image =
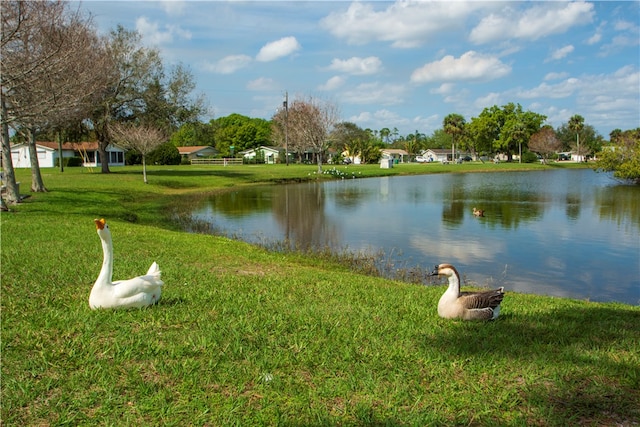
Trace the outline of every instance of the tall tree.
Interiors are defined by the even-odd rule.
[[[610,132],[610,142],[615,144],[618,143],[623,134],[622,130],[618,128],[616,128]]]
[[[603,150],[599,153],[596,168],[603,171],[613,172],[614,176],[620,179],[630,181],[640,186],[640,128],[631,130],[616,132],[616,136],[615,141],[611,141],[610,145],[603,148]]]
[[[580,147],[580,133],[584,126],[584,118],[581,116],[576,114],[569,119],[568,124],[569,129],[575,133],[576,137],[576,144],[578,161],[583,161],[583,159]]]
[[[36,134],[43,130],[60,128],[72,121],[77,121],[86,116],[97,95],[104,89],[105,79],[102,45],[91,25],[91,18],[69,8],[68,3],[63,1],[4,1],[2,11],[2,103],[5,108],[2,115],[3,123],[27,134],[32,172],[31,191],[46,191],[40,172],[36,147]]]
[[[571,151],[577,154],[578,152],[577,141],[579,138],[580,144],[580,156],[594,155],[600,151],[604,142],[603,138],[595,129],[592,125],[584,123],[577,137],[575,131],[569,128],[569,122],[563,124],[556,129],[556,133],[563,146],[563,151]]]
[[[204,123],[197,121],[184,123],[180,128],[171,135],[170,142],[177,147],[184,146],[216,146],[215,139],[214,129],[212,125],[208,123]]]
[[[234,153],[248,149],[270,144],[272,140],[271,133],[271,126],[268,121],[260,118],[253,118],[234,113],[230,115],[210,121],[214,134],[214,138],[216,142],[216,147],[219,153],[225,156],[231,155],[231,146]]]
[[[495,145],[500,136],[500,132],[502,124],[502,117],[501,110],[496,106],[484,109],[478,117],[473,117],[467,127],[468,139],[471,143],[470,146],[479,154],[494,154],[496,149]],[[482,155],[479,157],[482,161]]]
[[[459,114],[452,113],[446,116],[443,121],[443,129],[445,133],[451,135],[452,139],[452,157],[451,161],[454,162],[455,160],[455,147],[457,140],[464,135],[465,131],[466,122],[463,116]]]
[[[340,153],[347,152],[347,157],[354,161],[355,157],[360,156],[362,160],[362,153],[370,136],[368,132],[351,122],[341,122],[336,125],[330,135],[330,139],[332,143],[333,148]]]
[[[158,51],[142,46],[140,34],[119,26],[108,36],[107,53],[111,66],[110,80],[107,89],[102,94],[91,116],[91,123],[99,143],[99,153],[103,173],[109,173],[108,157],[105,152],[112,139],[109,131],[111,122],[137,122],[145,125],[159,127],[172,132],[178,129],[181,124],[196,120],[205,111],[204,98],[200,96],[193,97],[192,92],[195,87],[193,77],[189,71],[181,65],[177,66],[167,75]]]
[[[507,154],[510,161],[516,151],[520,152],[528,143],[530,136],[537,132],[547,117],[530,111],[523,111],[520,104],[509,103],[501,107],[496,106],[485,108],[477,119],[473,117],[469,128],[470,134],[479,140],[479,145],[483,147],[491,143],[491,152],[501,152]]]
[[[560,141],[557,137],[552,127],[547,125],[542,127],[539,131],[532,135],[529,144],[529,148],[530,150],[539,154],[543,157],[545,164],[549,157],[549,156],[555,153],[561,149],[562,145]]]
[[[337,106],[335,104],[315,98],[310,97],[308,98],[299,98],[290,103],[288,107],[286,125],[290,141],[297,141],[304,149],[312,151],[314,153],[318,167],[318,172],[322,172],[323,157],[329,145],[329,135],[340,118]],[[278,128],[283,129],[284,117],[283,113],[278,111],[272,120],[277,123]]]
[[[415,132],[406,136],[403,142],[402,147],[408,154],[411,157],[419,153],[422,149],[426,148],[426,138],[424,134],[416,130]]]
[[[11,157],[9,128],[8,124],[3,120],[7,112],[4,97],[0,97],[0,121],[2,121],[1,129],[2,147],[2,157],[3,177],[2,181],[6,183],[7,201],[11,204],[19,203],[20,198]],[[0,195],[0,211],[7,211],[8,209],[4,199]]]
[[[107,54],[110,59],[111,71],[107,89],[103,94],[91,116],[91,123],[98,140],[98,153],[100,160],[102,173],[109,173],[107,148],[112,141],[109,131],[112,121],[130,121],[135,119],[135,115],[144,108],[143,98],[146,90],[159,79],[162,72],[162,66],[158,51],[154,49],[147,49],[141,45],[141,36],[136,32],[127,30],[120,25],[108,35]]]
[[[391,130],[388,128],[386,127],[379,130],[379,132],[380,136],[384,143],[389,144],[389,139],[391,134]]]

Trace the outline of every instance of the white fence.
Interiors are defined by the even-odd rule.
[[[191,159],[191,165],[218,165],[222,166],[239,165],[243,164],[243,158],[213,158],[209,159]]]

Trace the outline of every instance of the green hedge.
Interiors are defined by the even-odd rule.
[[[76,167],[81,166],[83,165],[83,161],[82,157],[66,157],[68,158],[63,158],[63,166],[66,167]],[[59,158],[55,160],[55,167],[59,167],[60,163]]]

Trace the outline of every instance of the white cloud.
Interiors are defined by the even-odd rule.
[[[548,117],[546,121],[553,126],[556,127],[568,122],[569,118],[575,114],[575,111],[571,109],[561,108],[553,106],[541,110],[540,109],[536,110]]]
[[[377,57],[371,56],[366,58],[354,57],[345,60],[337,59],[333,59],[331,64],[328,68],[329,70],[356,75],[370,75],[379,72],[382,66],[382,61]]]
[[[442,127],[442,118],[439,114],[434,114],[427,117],[417,116],[411,119],[411,123],[415,129],[426,134],[432,133],[433,131]]]
[[[590,38],[586,40],[586,44],[591,45],[596,44],[601,40],[602,36],[603,35],[599,32],[595,32]]]
[[[452,93],[453,90],[455,86],[453,83],[443,83],[437,88],[432,89],[431,88],[430,93],[435,94],[440,94],[444,95]]]
[[[256,57],[256,60],[262,62],[270,62],[289,55],[300,49],[301,47],[296,38],[292,36],[288,37],[285,37],[273,42],[268,43],[262,47]]]
[[[584,42],[588,45],[592,45],[596,44],[600,42],[602,38],[602,34],[603,30],[607,23],[606,20],[599,25],[594,34]]]
[[[362,127],[376,127],[380,123],[384,123],[386,127],[391,128],[389,129],[405,127],[412,122],[408,119],[403,117],[395,112],[385,109],[381,109],[372,113],[367,111],[361,112],[348,118],[348,121],[357,123]]]
[[[559,60],[566,57],[568,54],[574,51],[574,46],[572,45],[567,45],[552,52],[550,56],[545,62],[547,62],[551,60]]]
[[[635,26],[634,22],[619,20],[614,25],[614,29],[617,31],[625,31],[632,30]]]
[[[186,1],[178,0],[169,0],[165,1],[161,2],[166,14],[170,16],[179,16],[184,14],[184,10],[187,3]]]
[[[208,64],[204,66],[206,70],[220,74],[231,74],[238,70],[243,68],[247,66],[252,62],[252,58],[246,55],[230,55],[220,60],[213,64]]]
[[[369,123],[373,121],[373,115],[369,112],[360,112],[359,114],[355,115],[352,116],[348,118],[348,121],[356,123]]]
[[[527,90],[520,90],[516,92],[517,96],[525,99],[536,98],[565,98],[575,93],[579,88],[580,84],[580,80],[576,78],[569,78],[556,84],[548,84],[543,82],[537,87]]]
[[[483,109],[489,106],[498,105],[504,104],[503,102],[501,94],[495,92],[491,92],[484,96],[477,98],[474,102],[474,106],[479,109]]]
[[[258,91],[273,90],[275,84],[274,80],[270,78],[260,77],[260,78],[247,82],[247,89],[252,90]]]
[[[568,31],[574,26],[587,24],[592,21],[594,13],[593,3],[579,2],[561,3],[545,2],[535,5],[523,12],[507,6],[498,14],[491,14],[483,19],[471,32],[469,38],[473,43],[482,44],[502,40],[514,39],[537,40],[553,34],[560,34]]]
[[[511,71],[511,67],[501,62],[498,58],[493,56],[480,54],[474,51],[468,51],[459,58],[455,58],[450,55],[446,56],[440,60],[429,63],[420,68],[416,69],[411,76],[411,81],[415,83],[444,82],[461,81],[489,81],[508,75]]]
[[[560,108],[555,105],[543,104],[548,106],[542,111],[556,127],[561,124],[577,111],[584,116],[587,122],[595,127],[610,128],[614,127],[627,128],[637,127],[640,114],[640,92],[628,88],[640,88],[640,72],[637,66],[627,65],[609,74],[586,74],[576,78],[568,78],[555,84],[542,83],[536,87],[531,89],[510,90],[500,95],[510,100],[515,98],[530,99],[556,99],[565,98],[570,99],[572,108]],[[475,102],[480,107],[489,105],[500,104],[487,99],[480,99]]]
[[[468,89],[459,89],[444,96],[443,101],[447,103],[456,104],[464,106],[468,103],[469,95],[470,93]]]
[[[391,4],[374,2],[365,3],[356,1],[351,3],[346,11],[332,12],[321,21],[321,26],[340,39],[346,39],[349,44],[364,44],[374,41],[382,41],[391,42],[393,47],[404,48],[417,47],[437,37],[441,37],[444,32],[453,32],[463,28],[465,19],[477,9],[487,7],[483,2],[448,2],[398,1]],[[378,5],[388,6],[384,9],[376,10]]]
[[[608,119],[613,118],[626,120],[629,128],[634,127],[633,123],[638,124],[638,117],[640,117],[640,94],[637,90],[640,86],[640,72],[637,67],[629,65],[621,68],[610,74],[605,74],[585,76],[577,98],[577,105],[584,110],[600,114],[606,112]],[[630,91],[629,88],[636,88]]]
[[[165,44],[173,42],[175,36],[180,37],[178,38],[189,40],[192,36],[190,32],[182,29],[178,26],[172,25],[165,25],[163,30],[161,29],[158,23],[150,21],[147,17],[142,16],[136,19],[136,29],[142,36],[145,41],[154,46]]]
[[[334,76],[329,79],[324,85],[319,86],[319,90],[330,91],[335,90],[344,85],[344,84],[346,80],[344,77],[338,76]]]
[[[402,102],[406,91],[404,86],[395,84],[382,84],[378,82],[372,83],[364,83],[348,90],[342,91],[341,97],[344,102],[352,104],[366,104],[389,105],[398,104]]]
[[[640,45],[640,27],[634,23],[629,21],[619,20],[614,23],[614,29],[619,33],[614,36],[610,42],[602,46],[600,51],[599,56],[609,56],[629,47],[634,47]]]
[[[546,74],[544,78],[545,81],[553,80],[557,80],[565,78],[568,76],[568,73],[564,72],[553,72]]]

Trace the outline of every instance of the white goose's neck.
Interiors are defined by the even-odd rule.
[[[447,291],[447,292],[451,292],[457,294],[461,293],[460,292],[460,280],[458,272],[453,268],[451,268],[453,274],[449,275],[448,277],[448,281],[449,285]]]
[[[113,250],[111,238],[108,234],[103,239],[101,235],[101,240],[103,252],[103,262],[101,270],[99,275],[95,283],[107,284],[111,284],[112,279],[113,261]]]

